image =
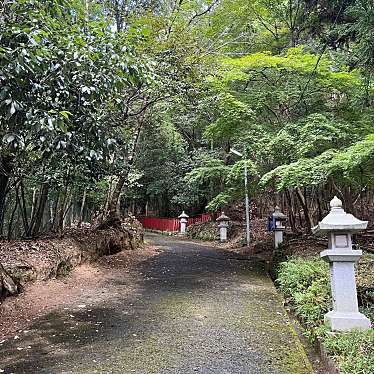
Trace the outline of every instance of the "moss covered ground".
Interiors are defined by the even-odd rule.
[[[2,361],[0,367],[6,373],[117,373],[156,374],[170,373],[265,374],[310,374],[314,372],[304,349],[283,307],[283,302],[261,264],[232,254],[196,244],[153,235],[151,239],[158,247],[158,255],[144,260],[134,269],[132,276],[125,276],[113,269],[111,278],[83,300],[84,307],[69,306],[68,300],[64,307],[39,319],[18,339],[12,339],[0,346]],[[131,292],[127,291],[129,281],[133,282]]]

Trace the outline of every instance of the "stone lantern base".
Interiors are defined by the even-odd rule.
[[[330,327],[332,331],[350,331],[353,329],[366,330],[371,327],[371,323],[369,319],[361,313],[357,312],[353,313],[331,311],[326,314],[324,318],[326,325]]]
[[[331,284],[334,307],[334,310],[327,313],[324,319],[326,324],[330,327],[332,331],[350,331],[354,329],[368,330],[371,326],[371,323],[369,319],[358,311],[357,294],[356,289],[354,263],[358,261],[362,254],[362,250],[356,250],[338,249],[332,250],[328,249],[321,253],[321,258],[330,263]]]

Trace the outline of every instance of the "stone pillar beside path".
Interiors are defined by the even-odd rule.
[[[328,234],[328,249],[320,253],[321,258],[328,262],[330,266],[331,287],[333,302],[333,310],[329,312],[325,315],[325,323],[330,327],[332,331],[349,331],[353,329],[358,329],[365,330],[371,328],[371,321],[365,316],[359,312],[358,307],[357,292],[355,278],[355,270],[354,265],[362,255],[362,250],[352,250],[352,233],[366,229],[368,222],[359,220],[351,214],[347,214],[342,207],[342,201],[335,196],[330,203],[331,211],[317,226],[313,228],[313,232],[317,234]]]
[[[220,216],[217,219],[219,230],[220,237],[220,241],[223,242],[227,241],[228,237],[227,233],[228,231],[229,224],[228,224],[230,219],[222,212]]]
[[[180,220],[180,233],[181,235],[185,235],[186,233],[188,221],[189,216],[183,211],[181,215],[178,216],[178,217]]]

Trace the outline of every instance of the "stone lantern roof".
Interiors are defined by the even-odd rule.
[[[331,210],[329,214],[316,226],[312,229],[313,233],[325,233],[333,231],[347,231],[351,232],[358,231],[366,229],[368,222],[359,220],[351,214],[344,212],[342,201],[335,196],[330,203]]]
[[[182,213],[182,214],[177,217],[180,219],[185,218],[189,218],[189,216],[185,213],[184,209]]]
[[[281,212],[279,205],[278,207],[277,205],[274,209],[274,213],[272,214],[273,218],[274,218],[279,221],[285,221],[287,218],[287,216]]]
[[[230,220],[228,216],[225,215],[223,211],[222,211],[221,215],[215,220],[218,222],[224,221],[228,221]]]

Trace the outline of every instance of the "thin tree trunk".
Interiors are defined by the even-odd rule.
[[[289,208],[288,211],[289,221],[292,232],[297,232],[296,225],[296,221],[295,217],[293,204],[291,192],[289,189],[286,189],[285,193]]]
[[[78,227],[81,227],[81,225],[83,221],[84,211],[86,202],[87,190],[85,189],[83,194],[82,201],[80,209],[80,211],[78,223]]]
[[[59,204],[57,215],[57,231],[61,234],[63,230],[64,217],[65,211],[65,207],[67,199],[68,191],[68,186],[67,183],[60,199]]]
[[[44,212],[46,204],[48,197],[49,187],[47,183],[42,183],[39,196],[37,207],[34,216],[30,225],[30,229],[31,237],[35,238],[39,235],[41,227]]]
[[[31,210],[30,217],[33,217],[35,212],[37,201],[37,191],[36,187],[33,188],[32,205]]]
[[[312,232],[311,231],[312,225],[312,221],[308,207],[307,202],[304,195],[300,189],[301,188],[296,188],[296,194],[298,198],[303,210],[306,223],[306,228],[308,233]]]
[[[23,223],[24,231],[24,236],[25,234],[26,236],[29,231],[29,225],[27,213],[26,201],[25,196],[24,189],[24,185],[22,179],[20,181],[20,197],[18,194],[17,197],[19,200],[19,204],[21,212],[21,215]]]
[[[51,218],[52,222],[52,227],[55,232],[58,229],[56,228],[57,224],[57,216],[59,203],[60,197],[60,193],[57,193],[57,195],[56,199],[53,203],[52,214],[53,214]]]
[[[15,204],[11,214],[8,226],[7,240],[10,241],[12,237],[13,227],[14,220],[15,214],[17,210],[19,199],[17,198],[19,186],[18,183],[15,187]]]
[[[106,213],[109,209],[109,205],[111,200],[113,184],[113,179],[114,178],[110,177],[108,188],[105,204],[105,211]]]
[[[63,223],[62,229],[64,229],[66,226],[71,225],[71,220],[70,218],[70,222],[68,218],[70,217],[71,218],[71,212],[73,203],[72,200],[72,192],[70,191],[67,196],[65,206],[64,208]]]
[[[6,193],[9,180],[9,178],[7,175],[1,174],[0,175],[0,217],[3,216],[3,213],[5,209],[5,205]]]
[[[12,168],[11,163],[11,159],[3,156],[0,153],[0,221],[0,227],[3,223],[2,221],[5,215],[5,205],[6,197],[8,189],[9,179],[10,179],[9,175],[11,172]]]

